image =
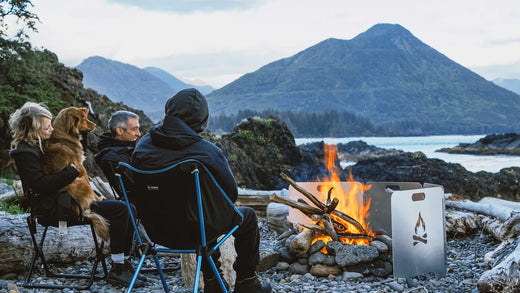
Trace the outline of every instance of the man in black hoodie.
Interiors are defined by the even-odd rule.
[[[220,149],[209,141],[204,140],[200,134],[206,127],[209,116],[208,105],[206,99],[198,90],[192,88],[181,90],[165,103],[165,117],[163,123],[152,128],[138,143],[133,153],[132,166],[142,170],[155,170],[163,168],[185,159],[195,159],[201,161],[209,170],[233,203],[238,197],[237,186],[227,160]],[[259,260],[259,236],[257,216],[254,210],[248,207],[238,207],[244,218],[242,224],[234,234],[237,257],[233,267],[236,272],[236,280],[234,292],[248,293],[263,292],[271,292],[271,285],[264,285],[259,282],[255,270]],[[219,286],[208,262],[203,261],[202,268],[205,283],[204,292],[220,292]],[[211,257],[220,271],[219,251]]]
[[[115,175],[119,167],[118,163],[121,161],[127,163],[131,162],[132,153],[135,147],[136,141],[140,136],[139,116],[133,112],[125,111],[116,111],[111,117],[108,122],[110,132],[101,134],[98,143],[99,153],[95,155],[95,162],[99,165],[113,190],[118,194],[120,198],[124,197],[119,183]],[[128,286],[133,276],[134,269],[129,258],[129,251],[123,260],[123,265],[124,271],[120,274],[121,284]],[[140,286],[144,286],[144,282],[148,279],[143,276],[138,276],[136,283]],[[131,205],[134,214],[136,213],[135,206]],[[107,281],[111,282],[110,275]]]
[[[101,134],[98,143],[98,148],[100,151],[95,157],[96,162],[101,168],[111,187],[116,191],[120,198],[123,197],[120,185],[115,176],[115,173],[118,168],[118,164],[120,161],[131,164],[131,157],[135,147],[136,141],[140,136],[139,116],[133,112],[125,111],[116,111],[111,117],[108,122],[110,132]]]

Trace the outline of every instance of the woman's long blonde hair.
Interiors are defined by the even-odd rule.
[[[26,102],[23,106],[14,112],[9,119],[9,127],[13,140],[11,144],[12,149],[16,148],[20,142],[24,142],[31,146],[38,144],[42,152],[43,117],[52,119],[52,115],[45,105],[32,102]]]

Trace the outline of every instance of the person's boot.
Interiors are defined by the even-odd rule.
[[[130,260],[131,259],[125,259],[124,263],[125,269],[126,269],[133,275],[135,272],[135,270]],[[147,281],[147,279],[146,277],[139,274],[137,277],[137,279],[142,281],[145,282]]]
[[[204,278],[204,293],[219,293],[223,292],[220,286],[216,277],[211,277],[213,278],[207,278],[209,279]],[[227,291],[229,292],[230,288],[229,284],[222,278],[222,280]]]
[[[233,293],[268,293],[272,292],[272,287],[268,284],[261,284],[256,275],[254,275],[254,276],[240,280],[236,280],[235,287]]]
[[[106,282],[115,285],[121,285],[127,287],[130,285],[133,275],[125,266],[124,264],[113,263],[110,271],[107,277]],[[138,279],[137,279],[135,283],[134,284],[134,288],[138,288],[146,286],[144,282]]]

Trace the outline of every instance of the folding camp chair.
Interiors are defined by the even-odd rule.
[[[103,252],[103,242],[99,243],[95,232],[93,224],[89,218],[83,216],[81,212],[81,207],[78,201],[72,198],[80,209],[80,215],[66,220],[66,227],[85,225],[89,225],[92,235],[96,256],[92,263],[90,273],[86,274],[78,274],[56,273],[52,271],[44,255],[44,243],[49,227],[59,228],[59,220],[54,216],[36,216],[33,212],[27,217],[27,221],[34,249],[34,251],[27,276],[25,281],[22,285],[23,287],[32,288],[62,289],[67,288],[79,290],[86,290],[90,288],[94,280],[104,279],[108,273]],[[32,279],[36,263],[40,259],[46,277],[59,279],[62,278],[87,279],[86,283],[69,284],[35,283]],[[41,237],[38,242],[36,238],[37,230],[37,223],[44,227]],[[102,264],[103,273],[101,275],[97,274],[98,263]],[[80,244],[85,246],[85,243]]]
[[[174,253],[194,253],[198,256],[193,289],[197,293],[199,283],[202,259],[207,259],[223,292],[228,292],[214,262],[211,257],[224,241],[237,229],[243,220],[243,216],[228,197],[205,165],[195,159],[188,159],[159,170],[147,171],[137,169],[123,162],[118,163],[131,170],[134,182],[131,188],[126,188],[120,175],[118,176],[127,205],[131,202],[136,206],[139,218],[152,242],[143,244],[140,234],[136,232],[139,244],[143,252],[130,285],[127,292],[131,291],[147,255],[153,256],[165,293],[169,291],[157,253],[161,252]],[[130,211],[134,228],[138,231],[135,218]],[[208,247],[208,243],[217,243],[212,247]],[[167,248],[157,248],[156,243]],[[217,237],[224,235],[218,242]]]

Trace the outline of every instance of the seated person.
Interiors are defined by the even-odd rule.
[[[163,168],[185,159],[196,159],[203,163],[212,173],[231,201],[235,201],[238,196],[238,189],[226,158],[218,147],[202,138],[200,134],[205,128],[208,121],[209,114],[208,105],[205,97],[197,90],[192,88],[180,91],[166,102],[165,109],[165,117],[163,123],[152,128],[138,143],[133,153],[132,166],[142,170],[155,170]],[[245,218],[239,228],[234,233],[237,257],[233,267],[236,272],[236,280],[234,292],[239,293],[271,292],[271,285],[259,283],[255,270],[259,260],[259,233],[256,212],[250,207],[237,207]],[[205,292],[222,292],[208,262],[203,260],[202,269],[204,274]],[[216,265],[220,269],[219,259],[220,251],[211,256]]]
[[[120,161],[131,164],[131,157],[135,147],[136,141],[140,136],[139,116],[133,112],[125,111],[114,112],[108,122],[109,133],[101,133],[98,143],[99,152],[95,157],[96,163],[100,166],[112,189],[116,191],[120,198],[123,196],[119,182],[115,176],[115,173],[119,168],[118,164]]]
[[[58,191],[75,180],[79,173],[75,166],[71,165],[56,174],[45,174],[43,167],[43,160],[44,154],[42,148],[43,141],[50,138],[53,131],[51,123],[52,115],[48,109],[38,103],[28,102],[10,116],[9,125],[13,139],[11,146],[10,156],[14,159],[16,167],[24,188],[24,192],[38,201],[34,204],[50,206],[55,205],[55,196]],[[127,259],[132,243],[133,229],[126,204],[118,200],[93,201],[91,206],[82,208],[89,208],[109,221],[110,225],[109,229],[111,257],[113,264],[107,278],[107,282],[124,286],[128,286],[133,276],[133,269]],[[142,287],[146,284],[141,280],[137,280],[134,287]]]

